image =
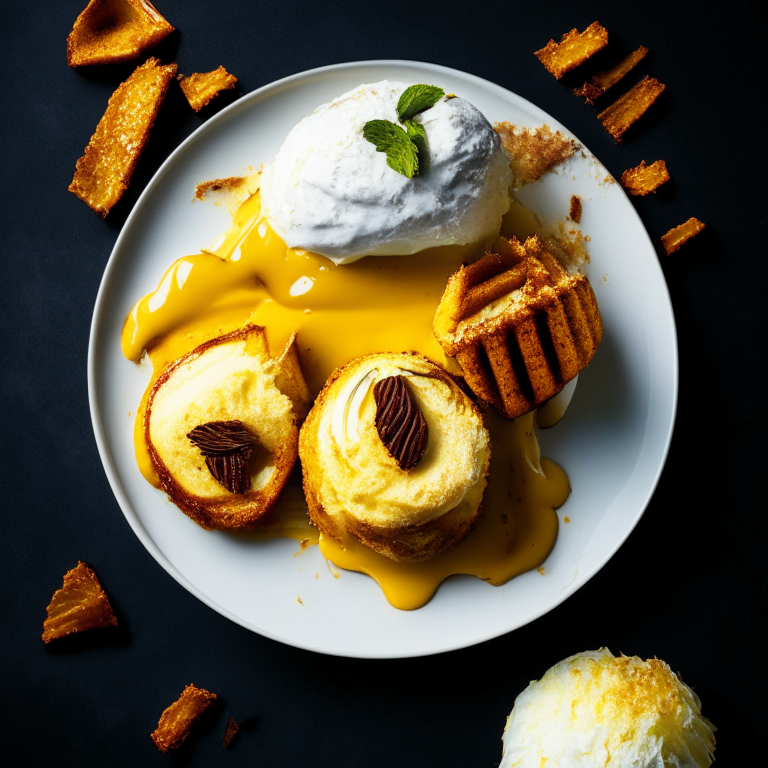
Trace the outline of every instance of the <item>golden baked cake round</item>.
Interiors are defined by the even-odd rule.
[[[300,369],[294,336],[276,361],[270,355],[263,327],[249,325],[241,330],[208,341],[169,366],[154,384],[149,396],[144,419],[145,440],[162,488],[182,511],[205,529],[237,530],[251,527],[273,506],[285,484],[297,458],[298,426],[308,407],[309,394]]]
[[[535,408],[554,396],[590,362],[602,338],[602,323],[594,292],[587,277],[563,256],[548,249],[537,236],[523,242],[499,238],[493,249],[477,262],[461,268],[450,277],[433,322],[434,334],[446,354],[456,358],[472,391],[506,418],[514,419]]]
[[[357,358],[334,372],[319,395],[301,431],[299,450],[310,519],[323,533],[343,543],[349,533],[375,551],[397,561],[424,560],[457,544],[473,527],[479,515],[490,457],[490,440],[479,409],[440,366],[417,354],[382,353]]]

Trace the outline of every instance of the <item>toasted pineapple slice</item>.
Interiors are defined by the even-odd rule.
[[[136,58],[147,49],[156,45],[175,29],[147,0],[92,0],[76,20],[72,31],[67,39],[67,58],[69,67],[77,67],[125,62]]]
[[[68,189],[104,218],[125,192],[171,81],[176,74],[177,64],[161,65],[158,59],[152,58],[135,70],[131,76],[116,89],[82,157],[78,160],[74,177]]]
[[[159,720],[158,726],[150,736],[160,751],[166,753],[181,746],[189,735],[196,721],[211,705],[217,698],[216,694],[190,684],[186,686],[178,700],[164,710]]]
[[[77,566],[65,574],[62,588],[55,592],[47,609],[47,617],[44,623],[43,641],[47,643],[71,634],[97,628],[116,627],[118,623],[105,593],[93,570],[80,560]]]

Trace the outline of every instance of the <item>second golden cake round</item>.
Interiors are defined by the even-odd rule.
[[[440,366],[417,354],[384,353],[357,358],[334,372],[319,395],[301,431],[299,449],[310,517],[322,533],[342,542],[349,533],[370,548],[394,560],[413,561],[426,559],[456,544],[472,529],[480,512],[490,457],[490,440],[478,408]]]

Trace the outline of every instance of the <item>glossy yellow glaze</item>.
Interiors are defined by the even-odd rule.
[[[121,340],[124,356],[138,362],[145,350],[153,366],[152,379],[136,416],[135,445],[138,465],[149,482],[158,484],[143,437],[144,405],[152,384],[165,367],[203,342],[251,322],[265,326],[273,355],[278,355],[293,332],[297,330],[302,366],[310,388],[315,395],[333,370],[356,356],[377,352],[415,350],[458,373],[454,361],[446,358],[431,332],[432,319],[449,275],[462,263],[481,255],[468,247],[443,247],[404,257],[369,257],[342,267],[317,254],[287,248],[262,216],[258,192],[243,203],[235,214],[232,228],[207,252],[181,258],[170,266],[156,290],[138,301],[125,321]],[[553,510],[564,502],[569,492],[567,477],[553,462],[540,462],[531,414],[510,424],[491,417],[493,455],[482,520],[470,536],[456,548],[420,564],[397,564],[373,553],[354,539],[341,544],[321,537],[322,554],[341,568],[366,572],[375,578],[392,604],[403,609],[418,608],[429,600],[442,580],[452,574],[472,574],[497,585],[541,564],[551,550],[557,535],[557,518]],[[256,536],[281,535],[318,541],[306,517],[296,513],[298,484],[294,482]],[[502,233],[524,237],[536,231],[537,221],[517,203],[503,222]]]

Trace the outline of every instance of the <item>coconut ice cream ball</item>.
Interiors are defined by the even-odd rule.
[[[500,768],[644,768],[699,768],[712,765],[715,746],[714,727],[701,715],[699,698],[672,671],[667,664],[657,659],[643,661],[637,657],[615,656],[606,648],[575,655],[560,662],[547,671],[541,680],[532,682],[517,698],[503,734],[503,753]]]
[[[436,246],[477,244],[497,236],[502,218],[510,206],[509,190],[512,183],[510,160],[493,128],[480,111],[464,99],[444,97],[436,105],[413,118],[426,129],[430,168],[411,179],[388,167],[386,155],[363,137],[363,126],[370,120],[386,120],[398,124],[397,103],[408,84],[385,81],[360,86],[317,109],[292,129],[272,162],[265,168],[261,181],[262,206],[269,223],[289,247],[306,249],[328,257],[338,264],[349,263],[367,255],[407,255]]]

